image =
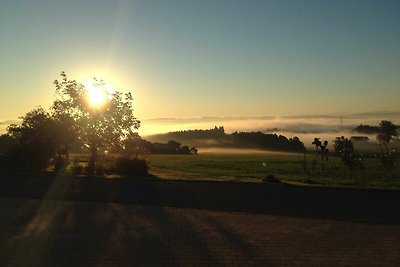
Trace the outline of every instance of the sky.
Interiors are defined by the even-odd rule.
[[[48,108],[54,99],[53,79],[58,79],[61,71],[65,71],[69,78],[83,83],[93,77],[104,80],[118,91],[133,92],[135,113],[140,120],[156,118],[186,118],[216,116],[269,116],[334,114],[381,111],[400,111],[400,1],[338,0],[333,1],[315,0],[260,0],[244,1],[228,0],[176,1],[172,0],[112,1],[0,0],[0,120],[16,119],[38,105]]]

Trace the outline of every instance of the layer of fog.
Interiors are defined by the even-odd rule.
[[[376,136],[357,133],[352,131],[355,127],[361,124],[378,125],[381,120],[388,120],[398,125],[400,124],[400,112],[376,112],[374,113],[364,113],[358,114],[336,115],[288,116],[239,117],[214,117],[192,118],[168,118],[145,120],[142,121],[139,133],[146,138],[146,136],[174,131],[201,129],[209,129],[215,126],[224,126],[226,133],[246,131],[248,132],[259,131],[266,133],[274,133],[283,135],[289,138],[296,136],[301,139],[307,148],[312,148],[312,142],[316,137],[332,142],[337,136],[344,136],[348,138],[352,136],[366,136],[371,140],[366,144],[362,144],[363,148],[376,150],[378,148],[376,142]],[[0,134],[5,133],[8,125],[18,121],[4,121],[0,123]],[[209,147],[213,140],[208,140],[206,146]],[[397,141],[393,147],[400,146]],[[362,146],[357,143],[356,147]]]
[[[174,131],[200,129],[209,129],[215,126],[224,126],[226,133],[231,133],[237,131],[260,131],[266,133],[274,133],[283,135],[289,138],[296,136],[300,138],[308,148],[312,147],[312,142],[316,137],[331,142],[337,137],[344,136],[348,138],[352,136],[366,136],[370,139],[369,143],[376,145],[376,136],[357,133],[352,131],[357,126],[361,124],[378,125],[381,120],[389,120],[396,124],[400,124],[400,113],[396,112],[390,113],[368,113],[348,115],[307,116],[277,116],[255,117],[230,117],[220,118],[216,117],[185,119],[176,119],[172,118],[162,119],[158,119],[143,121],[142,125],[141,134],[145,136],[160,133],[165,133],[170,131]]]
[[[274,151],[270,151],[255,149],[249,149],[229,148],[208,147],[200,147],[198,151],[199,154],[235,154],[239,155],[243,154],[248,155],[299,155],[299,153],[285,152]]]
[[[390,120],[396,124],[400,124],[400,113],[389,113],[375,114],[367,113],[363,115],[335,115],[323,116],[275,116],[253,117],[220,117],[188,118],[184,119],[178,118],[171,118],[161,119],[143,120],[140,132],[143,135],[148,135],[173,131],[192,129],[208,129],[217,126],[224,126],[226,132],[243,131],[259,131],[266,132],[279,130],[283,132],[304,133],[339,132],[346,132],[350,131],[360,124],[378,125],[381,120]]]

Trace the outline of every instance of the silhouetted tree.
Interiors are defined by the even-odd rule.
[[[8,153],[9,149],[11,149],[14,145],[15,147],[16,142],[15,138],[13,138],[8,134],[4,134],[0,136],[0,156],[3,156]]]
[[[61,81],[55,80],[56,93],[57,97],[53,106],[59,107],[63,114],[67,114],[73,119],[76,126],[76,132],[83,145],[90,151],[91,155],[88,166],[88,173],[94,174],[99,149],[108,149],[114,147],[121,147],[124,140],[138,129],[140,125],[140,121],[135,118],[133,114],[132,100],[133,100],[131,93],[124,94],[117,91],[109,94],[104,104],[99,108],[88,105],[88,91],[82,84],[78,84],[75,80],[68,80],[66,75],[63,71],[61,74]],[[96,85],[100,87],[104,86],[104,82],[95,80]]]
[[[352,141],[347,138],[343,136],[339,137],[335,137],[337,138],[333,141],[334,152],[338,155],[339,155],[342,161],[348,168],[352,170],[357,169],[362,169],[362,159],[355,154],[354,147]]]
[[[387,171],[391,171],[393,169],[395,161],[394,154],[390,151],[389,144],[393,138],[394,139],[399,136],[398,135],[396,128],[398,127],[395,125],[390,121],[382,120],[379,128],[380,132],[377,136],[377,140],[379,144],[381,151],[381,158],[383,166]],[[383,148],[384,146],[385,150]]]
[[[314,138],[314,140],[312,143],[314,146],[315,144],[316,151],[316,155],[321,157],[321,159],[323,159],[328,160],[328,156],[329,150],[327,147],[328,145],[328,141],[324,140],[326,141],[321,142],[320,139],[321,138]]]
[[[61,160],[63,154],[65,156],[67,161],[69,161],[69,154],[70,146],[77,141],[78,135],[78,129],[74,119],[62,101],[57,100],[53,102],[51,110],[51,117],[53,118],[55,125],[55,133],[57,140],[57,152],[58,160]]]
[[[147,141],[143,139],[136,133],[135,133],[131,135],[123,142],[123,153],[126,154],[126,157],[131,158],[138,158],[139,155],[150,154],[148,153],[153,153],[154,149],[152,143]]]
[[[380,130],[378,126],[373,126],[360,124],[360,125],[353,129],[353,131],[360,133],[367,134],[377,134],[381,131]]]
[[[41,171],[46,167],[50,159],[54,156],[57,144],[54,130],[56,126],[49,113],[40,107],[29,112],[23,117],[21,117],[22,121],[21,125],[12,124],[7,129],[9,135],[14,141],[14,145],[8,152],[2,162],[9,168],[36,172]]]
[[[158,137],[156,141],[162,142],[166,142],[169,140],[178,140],[181,142],[185,142],[189,140],[196,139],[209,139],[222,138],[226,137],[225,131],[223,126],[217,127],[216,125],[215,127],[211,129],[201,130],[202,129],[189,130],[170,132],[165,134],[159,135],[155,135]]]
[[[181,145],[182,144],[178,142],[173,140],[171,140],[167,142],[167,145],[173,149],[175,149],[177,151],[180,149]]]
[[[385,148],[387,153],[389,152],[388,144],[389,144],[391,140],[398,136],[397,130],[396,129],[396,125],[395,125],[390,121],[382,120],[384,121],[381,121],[379,129],[379,133],[377,136],[377,140],[380,145],[382,150],[383,150],[381,145],[383,144]]]
[[[203,130],[192,130],[173,132],[165,133],[167,134],[152,136],[153,140],[161,141],[174,140],[181,142],[196,144],[196,143],[203,146],[226,147],[248,148],[281,151],[305,152],[305,147],[298,137],[289,138],[289,139],[282,135],[272,134],[267,134],[260,132],[235,132],[231,134],[226,134],[223,126],[217,127],[216,125],[213,129]]]

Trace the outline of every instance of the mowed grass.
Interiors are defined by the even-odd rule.
[[[329,162],[324,162],[318,161],[314,155],[308,155],[304,158],[303,154],[266,153],[242,154],[212,154],[184,155],[148,155],[146,158],[150,167],[150,173],[162,179],[187,180],[202,180],[225,181],[250,182],[262,182],[262,178],[268,174],[272,174],[279,180],[283,182],[346,186],[378,187],[395,188],[400,189],[400,169],[398,160],[396,166],[393,172],[385,172],[382,167],[380,160],[375,158],[364,159],[364,170],[360,171],[351,171],[342,163],[338,157],[330,157]]]

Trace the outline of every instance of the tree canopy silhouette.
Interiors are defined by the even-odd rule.
[[[174,140],[196,146],[201,147],[225,147],[259,149],[279,151],[304,152],[306,150],[304,145],[298,137],[288,138],[282,135],[272,134],[267,134],[260,132],[236,132],[229,134],[225,133],[224,127],[219,127],[215,126],[214,128],[206,130],[191,130],[171,132],[164,134],[155,135],[151,137],[153,141],[166,142],[169,140]],[[191,150],[194,155],[196,150]]]
[[[379,129],[379,133],[377,136],[377,140],[379,143],[383,143],[386,147],[387,149],[387,144],[393,139],[399,136],[398,135],[396,128],[398,128],[390,121],[389,121],[384,120],[380,122]]]
[[[12,124],[7,129],[9,138],[13,140],[12,145],[8,150],[3,161],[4,167],[12,170],[17,169],[21,171],[32,171],[37,172],[42,170],[46,167],[49,160],[55,153],[57,145],[57,128],[50,114],[41,107],[38,107],[27,113],[25,116],[21,117],[22,121],[21,125]]]
[[[197,154],[198,150],[194,147],[189,147],[178,142],[170,139],[167,143],[159,143],[157,142],[153,143],[141,138],[137,133],[127,138],[124,142],[124,148],[121,152],[129,158],[138,158],[139,155],[148,154]]]
[[[57,115],[61,124],[73,122],[71,126],[74,130],[83,146],[87,148],[91,154],[88,166],[88,172],[93,173],[96,165],[98,150],[122,146],[122,142],[128,136],[134,133],[140,126],[140,122],[133,114],[133,108],[132,104],[133,98],[131,93],[122,94],[121,92],[115,91],[109,94],[102,105],[98,107],[91,106],[88,101],[89,93],[87,89],[82,84],[78,84],[75,80],[69,80],[64,72],[62,72],[60,81],[55,79],[54,83],[56,88],[56,98],[52,108]],[[94,79],[96,86],[100,87],[105,85],[103,81]]]
[[[321,160],[328,160],[328,156],[329,150],[327,147],[328,145],[328,141],[326,140],[322,142],[321,143],[320,138],[314,138],[314,141],[311,143],[315,146],[316,150],[316,156],[320,156],[321,158]]]
[[[344,164],[351,170],[362,169],[363,167],[362,158],[358,156],[355,152],[355,150],[352,141],[347,138],[343,136],[339,137],[336,137],[333,141],[334,154],[338,154]]]

